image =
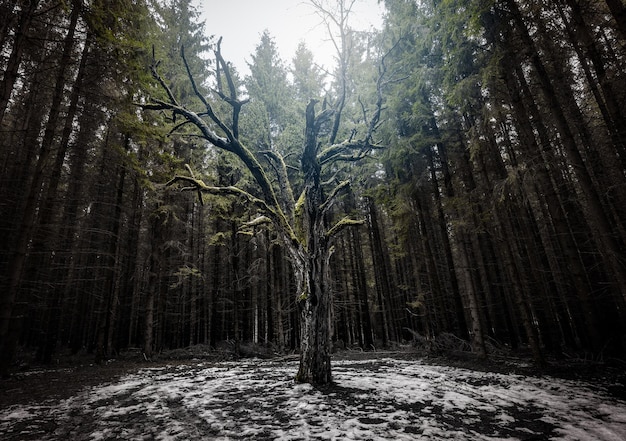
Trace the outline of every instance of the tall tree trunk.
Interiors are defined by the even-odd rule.
[[[390,272],[384,248],[384,240],[382,236],[382,228],[377,210],[372,199],[367,197],[368,227],[370,234],[370,242],[376,288],[379,306],[382,329],[382,343],[384,347],[388,346],[391,341],[397,341],[396,335],[394,330],[395,325],[392,314],[390,302],[392,295],[392,291],[390,277]]]
[[[442,192],[449,199],[455,196],[446,143],[442,142],[442,137],[434,115],[430,110],[429,119],[424,129],[426,135],[432,135],[437,141],[436,145],[425,149],[431,179],[432,193],[434,197],[437,223],[440,238],[442,242],[448,276],[446,281],[452,292],[451,294],[455,308],[454,315],[456,324],[455,328],[461,338],[469,338],[469,328],[464,311],[464,307],[455,265],[455,260],[453,256],[453,249],[452,239],[448,229],[448,217],[445,213]],[[442,176],[442,181],[438,176],[435,160],[435,149],[438,156]],[[430,103],[427,96],[421,95],[422,102],[430,108]]]
[[[52,175],[49,182],[41,211],[40,230],[38,234],[41,240],[49,240],[56,235],[51,227],[56,211],[54,205],[59,198],[58,194],[63,166],[67,152],[70,147],[70,140],[74,130],[75,118],[78,108],[78,102],[82,92],[82,84],[92,39],[88,34],[84,45],[77,74],[72,89],[61,138],[56,154],[55,164],[52,168]],[[63,294],[68,278],[67,266],[71,260],[69,256],[74,243],[73,233],[68,233],[75,225],[76,207],[75,209],[75,193],[66,203],[73,207],[73,213],[61,222],[60,256],[56,256],[55,266],[57,275],[52,274],[52,283],[54,287],[49,297],[47,309],[49,310],[48,321],[43,325],[44,335],[41,342],[40,357],[44,363],[48,363],[56,349],[56,342],[59,336],[59,330],[62,313],[61,309]],[[67,38],[72,40],[80,7],[75,7],[72,11],[70,31]],[[81,168],[85,165],[72,164],[72,178],[77,166]],[[46,249],[46,256],[50,257],[52,249]],[[79,149],[85,149],[78,141]],[[75,185],[72,180],[70,185]]]
[[[271,238],[268,231],[267,243],[270,244],[268,248],[267,269],[268,276],[267,307],[267,322],[268,334],[270,334],[269,340],[273,342],[279,352],[286,350],[286,344],[284,328],[284,317],[282,293],[289,289],[285,284],[285,274],[286,270],[281,247],[276,244],[271,244]]]
[[[299,259],[292,262],[296,276],[297,284],[300,290],[297,298],[301,314],[300,327],[300,363],[296,381],[314,384],[327,384],[332,381],[331,366],[331,296],[330,269],[329,264],[330,254],[327,248],[324,235],[314,233],[309,235],[309,252],[300,254]]]
[[[140,254],[141,236],[141,228],[144,208],[143,193],[138,176],[134,176],[133,193],[129,226],[128,254],[126,260],[122,273],[122,283],[124,287],[127,323],[127,334],[126,345],[129,347],[135,344],[137,340],[136,332],[137,328],[138,304],[140,296],[141,276],[138,267],[138,261]],[[139,155],[140,158],[143,154],[141,149]]]
[[[578,56],[592,91],[607,125],[612,135],[612,140],[623,156],[626,149],[626,120],[618,101],[618,95],[614,89],[612,81],[607,77],[607,68],[589,27],[585,21],[579,2],[572,0],[560,0],[567,5],[572,13],[572,19],[569,23],[562,7],[557,4],[561,17],[565,23],[565,28],[570,36],[571,42]],[[596,75],[595,77],[591,74],[588,59],[591,63]],[[626,159],[622,158],[622,164],[626,164]],[[602,94],[598,89],[599,84]]]
[[[24,49],[28,36],[27,34],[40,0],[25,0],[20,3],[28,3],[23,5],[18,21],[16,29],[12,48],[0,86],[0,124],[2,123],[16,81],[18,77],[18,72]]]
[[[109,247],[109,260],[111,267],[109,270],[108,291],[107,308],[105,312],[106,318],[105,338],[102,342],[103,352],[103,357],[109,357],[114,349],[114,336],[116,336],[120,298],[120,294],[122,283],[120,280],[120,258],[119,254],[122,207],[123,202],[127,167],[126,164],[121,164],[118,168],[120,169],[116,193],[116,197],[112,222],[111,235]],[[128,153],[130,146],[130,136],[125,135],[125,149]]]
[[[521,73],[516,74],[514,70],[502,65],[506,81],[520,142],[518,146],[521,160],[529,164],[535,163],[535,185],[530,189],[536,194],[532,205],[535,211],[541,237],[548,256],[548,261],[559,292],[561,293],[564,307],[569,309],[566,291],[573,290],[579,299],[586,329],[585,335],[590,339],[593,347],[599,348],[600,341],[589,295],[590,288],[585,277],[585,270],[580,261],[578,247],[572,236],[568,220],[568,214],[564,212],[562,202],[549,173],[548,167],[556,163],[552,152],[546,148],[542,149],[536,141],[529,113],[520,94],[520,90],[529,94],[528,87]],[[540,208],[546,206],[550,218],[545,219]],[[540,133],[545,133],[545,129],[540,127]],[[554,240],[558,245],[558,249],[553,246]],[[538,111],[535,111],[536,117],[539,118]],[[572,317],[568,311],[567,317]]]
[[[78,8],[74,8],[72,13],[70,27],[65,40],[49,111],[44,134],[42,139],[37,163],[31,184],[26,197],[26,203],[16,242],[15,251],[9,265],[9,280],[7,292],[0,295],[0,353],[4,362],[0,362],[0,375],[7,369],[3,366],[13,358],[8,348],[15,344],[10,342],[11,337],[8,332],[13,313],[13,306],[18,296],[18,292],[25,264],[28,248],[33,236],[45,175],[44,171],[52,152],[54,140],[66,83],[66,71],[70,61],[72,48],[74,44],[74,33],[79,14]],[[19,64],[19,59],[12,60],[14,55],[12,52],[0,92],[8,96],[1,95],[0,100],[0,124],[4,114],[15,78],[12,77],[17,74],[17,65],[13,73],[11,63],[14,61]],[[30,14],[26,17],[21,17],[19,22],[25,21],[19,27],[27,27],[37,6],[38,1],[33,0],[21,14]],[[15,45],[24,43],[17,40],[24,37],[18,34],[26,30],[17,30]],[[14,47],[14,51],[18,52],[17,57],[21,55],[21,50]]]
[[[554,86],[523,20],[521,13],[514,0],[506,0],[520,36],[524,45],[527,49],[529,58],[533,66],[553,118],[560,134],[561,141],[585,199],[585,205],[598,243],[606,250],[602,255],[613,278],[616,291],[622,295],[621,303],[626,302],[626,272],[621,261],[622,247],[615,236],[605,212],[600,202],[601,200],[594,186],[588,169],[588,165],[584,160],[578,147],[573,133],[569,125]]]
[[[510,224],[507,219],[500,219],[501,217],[496,210],[494,218],[497,227],[502,230],[507,240],[504,241],[505,245],[503,262],[506,269],[513,293],[513,297],[517,310],[520,315],[526,336],[535,361],[539,365],[544,365],[545,359],[540,344],[539,337],[535,322],[530,306],[530,302],[524,280],[522,265],[520,261],[521,253],[518,248],[516,237]]]
[[[161,236],[163,232],[163,221],[157,213],[159,207],[155,207],[155,211],[151,217],[149,234],[150,240],[149,268],[148,281],[146,288],[145,308],[143,330],[143,352],[145,359],[150,360],[152,359],[155,343],[155,331],[154,326],[156,313],[155,309],[157,300],[160,296],[160,291],[162,284],[160,283],[162,264]]]
[[[304,278],[303,290],[298,299],[301,310],[300,333],[300,346],[301,350],[299,370],[296,376],[296,381],[314,384],[327,384],[332,381],[331,368],[331,337],[330,333],[331,325],[330,281],[328,256],[325,249],[320,247],[317,251],[313,251],[311,256],[304,260],[302,267],[297,269]]]
[[[626,7],[624,4],[623,0],[605,0],[606,3],[616,23],[617,28],[620,34],[623,41],[626,42]]]
[[[6,39],[10,36],[10,33],[14,26],[16,17],[15,15],[16,11],[16,2],[8,1],[2,1],[0,4],[0,47],[4,47]]]
[[[429,235],[429,226],[426,219],[428,214],[426,206],[427,202],[419,193],[414,196],[416,209],[417,221],[417,225],[419,230],[421,254],[423,256],[428,282],[423,307],[427,330],[426,336],[430,338],[434,338],[441,332],[446,332],[452,328],[446,309],[441,277],[439,273],[434,251],[430,238],[435,237],[435,235]],[[412,258],[417,260],[416,253],[412,253]]]
[[[240,245],[237,233],[237,225],[235,221],[231,221],[231,243],[230,250],[231,254],[230,259],[232,277],[233,295],[233,327],[235,350],[236,357],[240,355],[240,324],[241,320],[240,315],[240,304],[242,300],[243,292],[240,274],[240,253],[241,255]]]
[[[216,348],[219,337],[218,330],[218,319],[217,310],[222,280],[221,268],[220,263],[223,258],[222,253],[222,246],[216,245],[213,249],[213,258],[211,268],[211,283],[209,305],[210,305],[209,318],[209,343],[211,347]],[[216,219],[216,227],[219,227],[219,221]]]
[[[354,266],[352,273],[354,278],[354,285],[356,292],[357,301],[359,306],[358,316],[362,328],[359,333],[361,335],[360,340],[361,347],[365,350],[369,350],[374,348],[374,344],[370,308],[366,275],[361,234],[355,230],[351,230],[352,236],[350,243],[350,248],[351,260]]]
[[[327,384],[332,381],[331,366],[331,286],[329,261],[331,254],[327,234],[326,217],[322,207],[324,197],[321,182],[321,166],[317,157],[319,145],[317,139],[319,128],[315,116],[315,101],[311,101],[307,107],[304,151],[301,160],[302,170],[304,174],[304,201],[302,209],[302,229],[306,241],[304,245],[296,246],[287,239],[286,241],[299,291],[297,299],[301,314],[300,331],[300,363],[296,381],[314,384]]]

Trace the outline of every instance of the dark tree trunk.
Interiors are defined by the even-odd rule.
[[[506,0],[522,41],[527,50],[529,59],[533,66],[542,91],[550,108],[551,116],[553,117],[573,172],[578,180],[578,184],[585,198],[585,204],[589,219],[593,226],[592,231],[596,233],[597,241],[606,251],[601,255],[605,258],[607,268],[610,272],[616,292],[620,293],[622,306],[626,301],[626,272],[621,261],[622,247],[611,228],[611,224],[601,204],[601,199],[593,183],[588,169],[589,165],[584,159],[579,149],[573,132],[568,122],[553,82],[550,77],[524,22],[521,14],[514,0]]]
[[[364,350],[370,350],[374,348],[374,344],[370,310],[370,306],[364,262],[363,249],[361,235],[358,231],[352,230],[352,240],[350,241],[351,255],[351,259],[355,267],[352,272],[354,279],[354,286],[356,290],[356,295],[359,307],[358,315],[362,330],[361,334],[360,342]]]
[[[377,297],[380,314],[381,334],[383,347],[387,347],[390,342],[396,340],[395,334],[393,330],[394,325],[390,309],[391,291],[390,276],[384,249],[384,242],[381,236],[381,226],[378,217],[377,209],[374,205],[374,201],[369,198],[367,200],[368,222],[368,229],[370,233],[370,243]]]
[[[230,250],[231,254],[230,259],[232,278],[231,286],[233,287],[233,321],[233,328],[235,351],[236,356],[239,356],[240,352],[240,324],[241,320],[240,313],[240,304],[242,300],[243,291],[240,279],[240,255],[241,253],[239,240],[237,236],[237,225],[233,220],[230,225],[231,229],[231,243]]]
[[[520,159],[528,163],[538,163],[535,169],[536,185],[533,186],[537,201],[534,206],[544,247],[547,253],[548,261],[557,283],[557,289],[564,298],[563,305],[568,308],[568,301],[565,297],[568,293],[562,290],[575,292],[582,306],[583,316],[586,329],[585,335],[590,339],[592,347],[599,348],[600,341],[598,331],[589,297],[589,287],[585,275],[585,270],[579,258],[579,249],[572,236],[567,213],[564,211],[560,196],[553,183],[549,171],[556,163],[553,152],[546,148],[542,149],[535,138],[529,111],[520,94],[520,89],[529,95],[528,86],[521,74],[502,64],[501,68],[504,73],[511,104],[520,138],[519,148]],[[547,207],[546,216],[539,217],[540,207]],[[534,110],[535,119],[539,119],[538,111]],[[545,128],[539,127],[540,134],[546,132]],[[530,108],[536,107],[532,101]],[[546,139],[542,144],[549,144]],[[530,95],[526,100],[533,99]],[[569,311],[566,316],[571,318]]]
[[[162,224],[163,220],[155,213],[153,213],[150,224],[150,229],[149,233],[150,241],[149,268],[148,281],[144,306],[143,347],[143,352],[145,359],[150,360],[152,359],[155,343],[155,331],[154,327],[156,311],[156,304],[157,300],[160,296],[161,283],[160,278],[162,267],[162,259],[163,259],[160,240],[164,229]],[[154,211],[158,210],[157,206]]]
[[[116,349],[114,346],[114,337],[117,329],[121,287],[123,283],[120,279],[120,267],[119,258],[120,238],[122,207],[123,202],[126,176],[126,163],[119,166],[120,170],[116,192],[116,197],[114,211],[114,216],[112,220],[111,237],[109,247],[109,259],[111,267],[109,271],[107,285],[108,285],[107,300],[105,338],[102,345],[102,352],[104,357],[109,357]],[[130,137],[126,136],[125,143],[127,152],[129,148]]]
[[[328,260],[318,253],[314,253],[306,262],[303,269],[305,280],[304,286],[308,289],[308,294],[301,293],[299,301],[301,311],[300,334],[300,346],[301,350],[299,371],[296,376],[296,381],[314,384],[327,384],[332,381],[331,368],[331,337],[330,332],[331,308],[329,290]]]
[[[608,7],[616,23],[617,28],[620,34],[623,41],[626,41],[626,7],[623,2],[623,0],[605,0]]]
[[[55,162],[42,206],[38,236],[40,241],[47,244],[43,258],[52,260],[52,248],[50,243],[57,235],[52,227],[55,223],[53,220],[58,213],[54,203],[60,199],[58,194],[65,157],[70,145],[70,138],[73,132],[74,119],[77,112],[78,102],[81,95],[81,84],[83,79],[90,46],[90,37],[88,36],[83,49],[76,78],[73,85],[61,138],[56,154]],[[39,351],[39,357],[43,363],[49,363],[56,349],[61,316],[61,302],[65,279],[63,273],[70,260],[68,256],[73,243],[73,239],[68,239],[66,235],[59,243],[62,256],[58,256],[55,263],[57,270],[51,272],[51,285],[54,286],[47,301],[48,319],[42,326],[44,330]],[[69,64],[69,57],[74,41],[74,35],[80,8],[76,7],[72,11],[69,30],[66,39],[62,63]],[[62,222],[59,236],[63,236],[66,229],[66,223]],[[59,271],[59,267],[64,269]]]
[[[15,345],[10,340],[17,337],[9,334],[9,323],[14,319],[13,307],[18,297],[18,293],[25,265],[28,247],[33,237],[44,180],[46,176],[45,170],[52,152],[66,81],[65,75],[74,42],[73,36],[78,17],[78,9],[73,11],[70,29],[66,38],[54,89],[44,133],[39,151],[39,155],[30,187],[27,191],[26,202],[16,241],[15,250],[8,266],[8,290],[0,295],[0,353],[4,362],[0,362],[0,375],[5,369],[3,364],[10,362],[12,355],[8,348]],[[11,55],[1,88],[0,105],[0,124],[4,113],[16,78],[18,65],[12,66],[13,61],[19,65],[22,48],[16,46],[24,44],[20,39],[25,37],[19,33],[23,33],[28,26],[39,1],[31,1],[28,8],[23,11],[15,43],[14,51]]]
[[[445,281],[452,291],[450,294],[453,300],[454,306],[455,329],[462,338],[470,338],[469,328],[465,314],[461,291],[454,260],[452,239],[448,230],[448,219],[444,210],[442,194],[447,198],[453,198],[455,194],[449,162],[447,145],[441,141],[442,137],[434,115],[430,111],[429,120],[424,130],[426,135],[434,136],[439,142],[434,146],[425,149],[430,174],[436,212],[437,226],[445,258],[447,272]],[[435,163],[435,146],[443,179],[438,178],[437,167]],[[427,97],[423,95],[421,99],[428,109],[431,107]]]
[[[311,101],[307,107],[305,143],[301,162],[304,175],[304,201],[302,209],[302,224],[303,234],[306,240],[305,244],[297,247],[287,241],[298,288],[298,302],[301,314],[300,333],[300,365],[295,381],[315,384],[326,384],[332,382],[331,367],[331,290],[329,261],[331,251],[328,240],[325,214],[322,209],[324,198],[321,182],[321,165],[317,157],[319,147],[317,139],[319,127],[315,117],[315,101]]]
[[[40,0],[31,0],[23,7],[18,20],[12,49],[4,71],[4,75],[0,84],[0,123],[2,123],[16,81],[18,77],[18,70],[21,62],[24,49],[28,36],[28,30],[33,19],[34,15]]]

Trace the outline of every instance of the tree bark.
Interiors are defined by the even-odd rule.
[[[155,212],[151,218],[150,227],[150,244],[148,284],[146,288],[146,296],[144,305],[145,311],[144,315],[143,338],[143,356],[148,360],[152,359],[154,349],[155,333],[154,325],[155,319],[155,305],[160,293],[161,285],[159,278],[162,268],[162,253],[159,239],[163,231],[162,225],[163,221]]]
[[[446,284],[450,287],[455,308],[454,313],[455,328],[460,336],[464,338],[469,338],[469,327],[464,312],[464,308],[452,248],[452,239],[448,229],[448,218],[445,213],[442,191],[446,198],[451,198],[455,196],[446,143],[442,142],[442,137],[433,112],[429,111],[429,121],[424,129],[427,135],[432,135],[437,141],[436,145],[425,149],[430,174],[436,212],[437,225],[444,253],[447,272]],[[435,148],[438,155],[443,179],[440,183],[435,162]],[[426,96],[421,96],[422,102],[430,108],[430,103]]]
[[[8,60],[2,81],[0,83],[0,124],[2,123],[16,81],[18,77],[18,72],[26,42],[28,37],[27,33],[40,0],[31,0],[23,7],[19,17],[15,34],[12,50]]]
[[[370,233],[370,243],[376,289],[382,329],[381,328],[382,343],[383,347],[387,347],[390,341],[396,341],[394,330],[395,323],[393,323],[390,304],[391,294],[391,286],[389,278],[390,274],[384,250],[384,242],[381,236],[381,226],[379,222],[377,211],[373,201],[367,197],[368,229]]]
[[[56,78],[55,85],[45,130],[39,151],[39,155],[30,187],[27,191],[26,202],[16,242],[15,250],[9,264],[8,276],[9,280],[7,292],[0,295],[0,352],[5,362],[0,362],[0,375],[5,369],[4,365],[12,359],[12,354],[6,348],[14,346],[9,340],[16,337],[9,335],[9,324],[13,317],[13,307],[18,297],[18,293],[25,265],[29,244],[33,237],[44,180],[46,175],[44,171],[51,155],[63,98],[63,92],[66,82],[65,74],[68,66],[74,41],[73,37],[76,26],[79,11],[75,8],[72,15],[70,28],[65,41],[59,69]],[[29,25],[38,2],[33,0],[22,13],[14,47],[14,53],[11,54],[0,91],[4,94],[0,98],[0,123],[1,123],[16,77],[21,56],[24,34]],[[14,61],[17,65],[13,66]]]
[[[606,0],[606,3],[615,21],[618,31],[620,34],[622,39],[626,42],[626,7],[624,4],[623,0]]]
[[[360,344],[364,350],[370,350],[374,348],[374,344],[370,310],[370,303],[368,293],[367,282],[365,274],[363,250],[361,235],[358,231],[352,230],[352,239],[350,242],[350,250],[351,260],[354,267],[352,271],[357,300],[359,307],[358,315],[361,326],[360,333]]]
[[[528,54],[529,59],[533,66],[541,88],[558,131],[573,172],[577,178],[578,184],[584,196],[588,215],[592,225],[592,229],[599,245],[603,247],[605,251],[602,255],[612,276],[616,292],[621,293],[621,304],[626,303],[626,272],[621,261],[622,247],[611,228],[609,220],[601,204],[601,199],[594,186],[586,163],[577,145],[573,132],[569,125],[554,85],[542,61],[534,43],[523,20],[521,13],[514,0],[506,0],[520,36]]]
[[[539,233],[548,256],[548,261],[558,286],[557,290],[562,293],[564,307],[569,309],[568,301],[565,297],[570,289],[574,291],[580,302],[586,330],[585,334],[591,340],[591,347],[599,349],[600,339],[597,326],[589,296],[590,288],[585,277],[585,270],[579,258],[580,250],[572,236],[567,214],[564,210],[560,195],[557,191],[550,175],[549,167],[553,167],[556,162],[552,151],[546,148],[541,148],[535,137],[530,115],[532,109],[538,124],[540,117],[533,100],[528,108],[520,94],[521,89],[527,96],[526,100],[532,100],[528,87],[522,73],[501,64],[504,75],[520,141],[518,146],[520,159],[529,164],[535,163],[535,183],[532,187],[536,202],[532,203],[539,227]],[[550,219],[544,219],[540,209],[544,205],[547,209]],[[538,127],[540,136],[547,138],[546,128]],[[552,245],[555,240],[558,247]],[[572,318],[568,310],[567,317]],[[547,139],[542,144],[547,146]]]
[[[300,334],[300,362],[298,371],[295,378],[297,382],[304,382],[317,385],[329,384],[332,380],[331,367],[331,350],[330,319],[331,321],[329,274],[328,259],[322,255],[320,250],[304,261],[303,267],[298,269],[304,276],[304,290],[299,297],[299,305],[301,309]]]
[[[329,262],[331,251],[328,240],[326,222],[322,206],[324,199],[321,181],[321,165],[317,157],[319,146],[317,140],[319,125],[315,116],[315,101],[310,101],[306,111],[306,128],[304,148],[301,160],[301,167],[304,174],[304,200],[302,210],[302,222],[303,232],[306,242],[300,246],[287,242],[291,257],[291,261],[299,288],[298,303],[301,310],[300,345],[301,349],[299,369],[295,381],[315,384],[326,384],[332,381],[330,358],[331,350],[331,288],[329,268]]]

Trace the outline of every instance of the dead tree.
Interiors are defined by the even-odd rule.
[[[239,113],[246,100],[239,100],[228,64],[221,55],[221,38],[215,49],[217,86],[209,95],[215,100],[221,100],[230,106],[229,120],[217,115],[209,99],[201,93],[187,63],[183,50],[181,54],[192,89],[204,107],[201,112],[197,112],[180,103],[158,71],[159,62],[154,62],[151,68],[152,75],[166,93],[167,99],[152,99],[150,103],[140,105],[145,109],[171,112],[177,117],[182,117],[185,125],[193,125],[204,139],[216,147],[235,155],[249,171],[258,187],[258,194],[254,195],[235,186],[216,187],[207,185],[189,170],[189,175],[179,175],[172,178],[166,185],[180,184],[182,190],[215,195],[226,195],[245,199],[256,211],[257,217],[240,228],[245,229],[269,223],[281,239],[287,252],[297,285],[296,297],[301,313],[301,345],[300,366],[295,380],[316,384],[325,384],[331,382],[330,347],[331,290],[329,261],[333,251],[333,241],[344,228],[360,225],[363,221],[345,217],[332,225],[327,222],[329,211],[340,195],[350,185],[349,181],[342,181],[329,188],[322,181],[324,169],[339,161],[355,161],[365,158],[373,149],[380,148],[372,139],[381,116],[384,63],[381,63],[377,100],[370,118],[365,117],[364,134],[359,140],[353,134],[349,139],[323,147],[319,134],[323,126],[334,123],[338,116],[337,109],[328,108],[316,113],[316,100],[311,100],[306,109],[306,126],[299,169],[303,180],[301,196],[296,199],[288,175],[285,160],[277,151],[261,152],[258,157],[241,142],[239,135]]]

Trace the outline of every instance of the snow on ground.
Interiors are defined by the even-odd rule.
[[[413,360],[380,359],[334,362],[335,385],[318,389],[292,382],[298,363],[254,360],[212,364],[203,363],[142,369],[113,383],[88,388],[69,399],[35,405],[22,405],[0,410],[0,439],[75,440],[243,440],[569,440],[626,441],[626,402],[615,399],[597,386],[547,377],[531,377],[481,372],[464,369],[426,364]]]

